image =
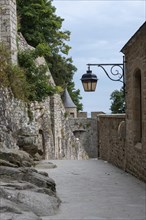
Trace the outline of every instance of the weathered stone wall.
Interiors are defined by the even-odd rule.
[[[7,46],[11,53],[11,60],[13,63],[17,63],[17,45],[16,41],[17,31],[17,25],[16,8],[16,1],[14,0],[1,0],[0,3],[0,42],[2,42]]]
[[[67,118],[65,118],[65,109],[60,95],[57,94],[52,97],[48,97],[45,101],[40,103],[36,102],[32,103],[28,106],[24,103],[14,98],[12,93],[6,89],[1,88],[0,92],[1,92],[0,100],[1,104],[0,109],[1,116],[0,120],[1,142],[1,148],[17,148],[25,150],[30,153],[35,157],[43,158],[48,159],[77,159],[80,147],[80,143],[76,139],[69,126]],[[0,36],[1,42],[5,43],[11,52],[11,59],[13,63],[16,63],[17,57],[17,50],[34,49],[30,46],[29,46],[21,34],[17,35],[16,28],[16,0],[2,0],[0,6],[1,6],[0,11]],[[39,57],[36,61],[36,65],[46,65],[45,61],[43,57]],[[50,72],[48,68],[47,76],[48,74],[48,83],[49,83],[55,86],[55,84]],[[16,36],[18,39],[18,45],[16,45]]]
[[[126,107],[127,105],[126,114],[126,167],[127,171],[146,181],[146,21],[143,25],[136,33],[128,42],[121,51],[125,54],[126,62]]]
[[[14,98],[11,92],[6,89],[1,88],[0,91],[0,148],[6,148],[13,149],[13,148],[25,150],[33,156],[38,159],[44,158],[45,159],[78,159],[78,155],[80,152],[80,144],[72,132],[69,125],[68,120],[64,115],[65,111],[63,104],[59,95],[56,95],[50,98],[50,97],[41,103],[36,102],[32,103],[29,107],[24,103]]]
[[[28,118],[24,117],[26,116],[26,112],[23,112],[23,116],[21,113],[21,109],[24,109],[24,104],[18,102],[17,105],[12,97],[12,96],[11,92],[3,88],[0,88],[0,147],[7,148],[17,148],[18,150],[18,146],[16,144],[16,140],[17,132],[15,132],[19,129],[18,126],[18,121],[21,120],[23,124],[24,123],[24,121],[26,125],[28,121]],[[19,109],[18,107],[19,105]]]
[[[78,112],[77,117],[80,118],[87,118],[87,112]]]
[[[98,127],[97,118],[79,118],[75,119],[69,119],[70,125],[73,132],[76,137],[77,138],[78,138],[81,144],[81,148],[85,151],[87,156],[90,158],[97,158],[98,156]]]
[[[125,169],[125,133],[124,126],[122,126],[122,125],[125,120],[125,115],[100,115],[98,116],[98,120],[99,126],[98,124],[99,132],[99,157],[104,160],[109,162],[119,167],[120,168]]]
[[[58,94],[53,95],[55,96],[51,96],[45,112],[49,111],[49,114],[46,114],[51,116],[47,119],[45,116],[43,124],[47,126],[51,125],[50,126],[53,137],[51,141],[49,137],[49,141],[53,142],[53,148],[51,148],[47,149],[51,151],[45,153],[46,157],[46,159],[77,159],[80,151],[80,145],[79,141],[77,141],[69,125],[68,119],[64,105],[60,95]],[[53,79],[49,70],[48,71],[47,75],[49,76],[49,83],[55,86],[54,80]],[[37,61],[38,64],[43,65],[41,64],[46,64],[44,59],[40,57]],[[50,121],[50,122],[48,125],[48,121]],[[47,131],[46,134],[47,136]]]
[[[19,147],[22,148],[27,146],[31,149],[33,147],[39,147],[43,155],[43,148],[42,143],[43,143],[42,139],[39,135],[39,130],[43,127],[42,125],[43,111],[45,111],[47,116],[48,110],[46,113],[45,105],[47,102],[47,100],[45,104],[43,102],[43,107],[41,107],[41,103],[37,109],[36,105],[31,106],[33,107],[28,108],[26,104],[14,98],[12,93],[9,90],[2,88],[0,90],[0,114],[1,112],[0,119],[0,136],[1,134],[0,140],[1,148],[8,148],[12,149],[14,148],[19,149]]]
[[[71,118],[77,118],[77,108],[66,108],[66,114]]]

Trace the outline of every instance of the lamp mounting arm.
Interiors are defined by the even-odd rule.
[[[123,55],[123,63],[116,63],[106,64],[108,63],[102,64],[86,64],[88,65],[88,69],[90,69],[90,66],[96,66],[102,68],[102,69],[110,80],[114,81],[118,81],[122,83],[123,83],[123,88],[125,88],[125,58]],[[111,69],[107,71],[107,68],[105,67],[109,66],[110,68]]]
[[[98,79],[96,75],[91,73],[93,72],[90,69],[91,66],[96,66],[102,68],[102,69],[109,79],[113,81],[118,81],[122,83],[123,83],[123,87],[124,93],[125,94],[125,63],[125,58],[123,55],[123,63],[113,63],[97,64],[99,63],[93,64],[86,64],[88,65],[88,69],[86,74],[83,74],[81,80],[85,91],[95,91],[96,85]],[[110,67],[111,68],[106,68],[106,67]],[[94,86],[94,90],[93,88]]]
[[[118,81],[124,84],[122,85],[125,86],[124,77],[124,65],[122,64],[86,64],[88,65],[88,69],[90,69],[90,66],[97,66],[101,68],[102,68],[102,69],[110,80],[114,81]],[[107,71],[105,67],[106,66],[110,66],[109,74]]]

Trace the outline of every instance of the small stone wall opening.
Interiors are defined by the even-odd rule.
[[[70,118],[74,118],[75,117],[74,113],[70,113]]]

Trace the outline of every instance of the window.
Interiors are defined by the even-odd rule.
[[[73,112],[71,113],[70,111],[70,117],[73,118],[75,117]]]

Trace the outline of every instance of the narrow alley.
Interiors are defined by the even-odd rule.
[[[57,191],[58,195],[62,201],[59,211],[55,216],[42,217],[43,220],[52,220],[56,219],[63,220],[80,220],[84,219],[89,220],[146,220],[146,184],[129,174],[113,166],[105,161],[99,160],[52,160],[51,162],[57,165],[57,168],[51,169],[40,169],[49,173],[49,176],[55,180],[57,187]]]

